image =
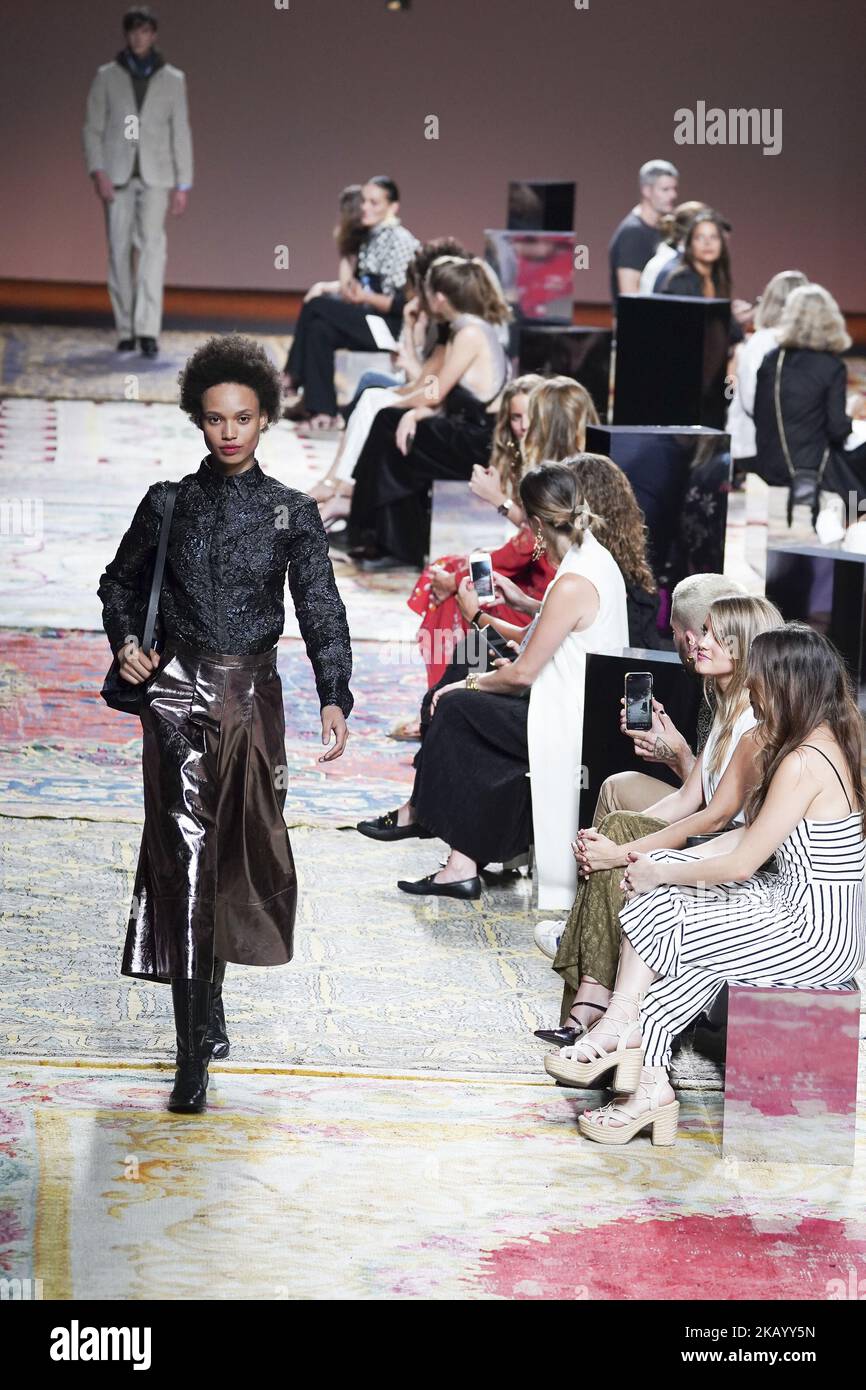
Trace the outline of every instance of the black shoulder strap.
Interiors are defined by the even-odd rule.
[[[851,808],[851,802],[840,774],[835,766],[829,756],[816,746],[808,743],[801,746],[808,747],[818,752],[828,762],[838,779],[849,806],[849,811]]]
[[[173,511],[178,488],[178,483],[169,483],[166,490],[166,501],[161,523],[157,551],[155,559],[146,617],[142,639],[142,650],[148,652],[151,648],[155,626],[164,571],[166,553]]]

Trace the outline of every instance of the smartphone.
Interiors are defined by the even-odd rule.
[[[504,658],[510,661],[514,661],[519,653],[509,646],[506,638],[491,626],[487,625],[483,629],[486,641],[489,659]]]
[[[653,713],[652,708],[652,672],[627,672],[625,676],[625,696],[626,728],[635,731],[649,731],[652,726]]]
[[[480,605],[489,605],[496,602],[492,560],[490,553],[479,550],[472,552],[469,558],[470,568],[470,574]]]

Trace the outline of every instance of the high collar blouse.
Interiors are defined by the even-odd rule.
[[[161,637],[182,641],[198,651],[236,655],[261,653],[276,645],[285,622],[284,595],[286,577],[322,706],[334,703],[348,716],[354,702],[349,687],[352,663],[348,624],[329,558],[327,537],[314,499],[264,474],[258,463],[238,474],[227,476],[206,458],[197,470],[180,480],[172,519],[159,609]],[[114,653],[132,634],[141,640],[167,485],[163,480],[152,485],[138,507],[114,557],[101,576],[97,592],[103,606],[103,625]]]

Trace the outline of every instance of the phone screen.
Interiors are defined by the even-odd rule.
[[[489,554],[482,557],[471,558],[470,563],[471,578],[478,598],[481,602],[488,601],[495,597],[492,562]]]
[[[652,674],[648,672],[632,672],[625,675],[625,685],[626,727],[633,730],[649,730],[652,725]]]

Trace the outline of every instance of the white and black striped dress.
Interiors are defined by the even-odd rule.
[[[643,961],[661,977],[648,988],[640,1013],[646,1066],[668,1066],[673,1038],[709,1005],[726,982],[769,987],[831,988],[848,984],[866,958],[866,923],[864,919],[864,874],[866,870],[866,847],[859,810],[833,821],[802,820],[776,850],[777,875],[762,870],[746,881],[698,887],[663,885],[628,902],[619,914],[622,928]],[[699,857],[687,851],[653,850],[649,857],[660,862],[685,862]]]

